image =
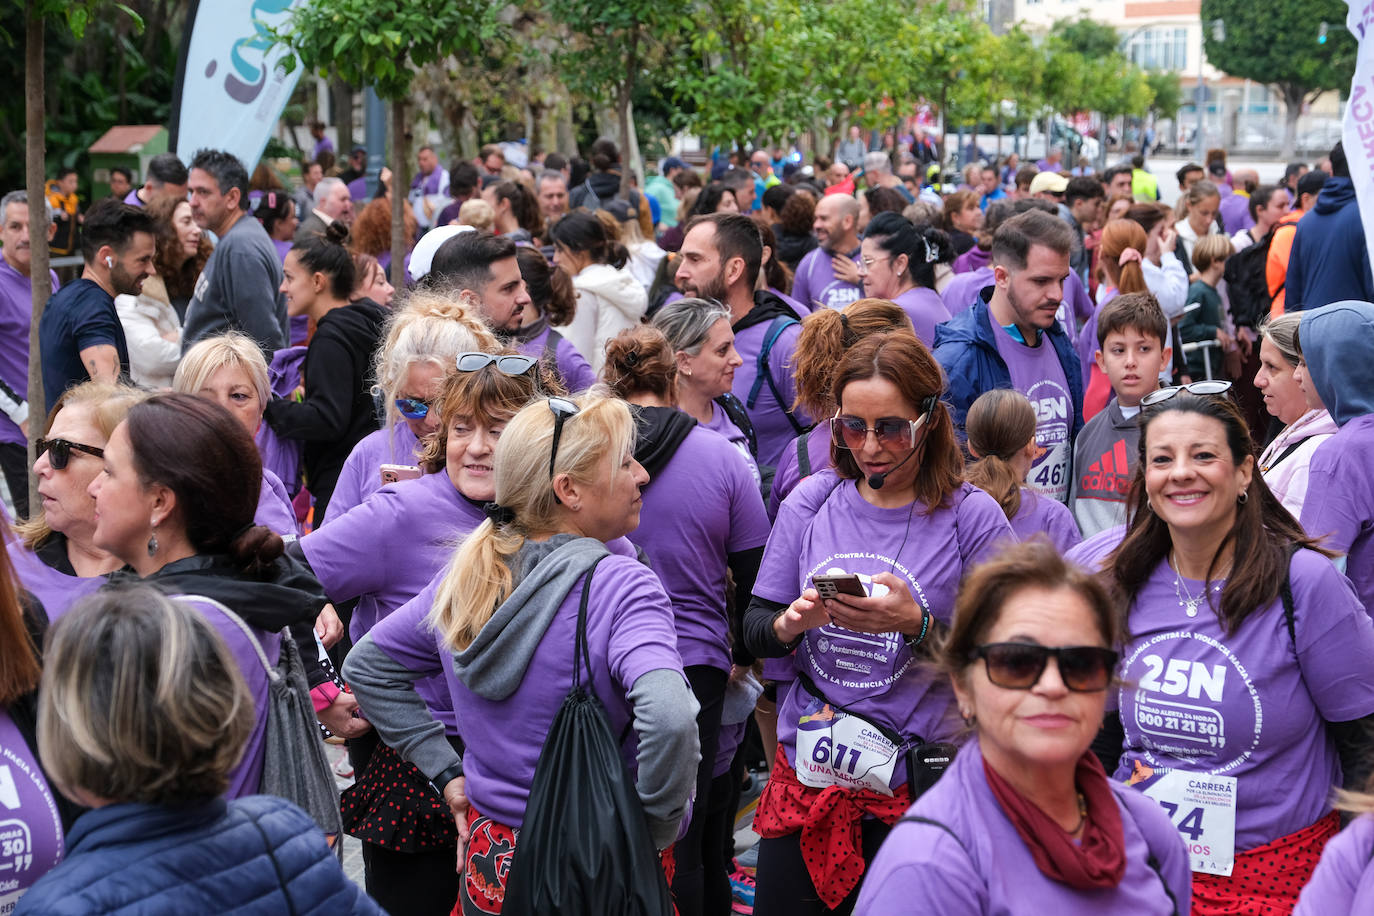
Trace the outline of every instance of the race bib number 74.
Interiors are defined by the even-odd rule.
[[[1231,876],[1235,857],[1236,778],[1177,770],[1152,770],[1137,760],[1130,783],[1160,804],[1178,830],[1189,852],[1192,871],[1223,876]]]

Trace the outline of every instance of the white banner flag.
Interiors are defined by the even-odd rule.
[[[263,28],[283,25],[295,0],[205,0],[196,4],[188,20],[188,39],[183,45],[173,131],[176,154],[188,164],[196,151],[206,148],[225,150],[239,158],[251,174],[300,75],[299,66],[289,75],[278,66],[287,49],[281,46],[268,51],[271,42]]]
[[[1357,196],[1368,249],[1374,253],[1374,33],[1374,0],[1348,0],[1347,27],[1358,43],[1356,69],[1344,118],[1342,136],[1344,149]]]

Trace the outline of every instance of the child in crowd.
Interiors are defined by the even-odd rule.
[[[1097,317],[1098,348],[1094,362],[1108,378],[1114,396],[1106,408],[1088,421],[1075,441],[1072,485],[1069,506],[1085,539],[1126,521],[1125,503],[1135,469],[1139,433],[1137,423],[1141,398],[1158,387],[1159,373],[1170,364],[1169,325],[1155,297],[1147,291],[1120,295],[1102,308]]]
[[[459,209],[457,224],[461,226],[469,226],[480,232],[491,232],[495,221],[495,211],[488,202],[479,198],[475,198],[464,202]]]
[[[1035,442],[1036,417],[1029,400],[1021,393],[1012,389],[994,389],[979,396],[971,406],[966,418],[967,446],[975,461],[966,471],[966,480],[991,495],[1001,506],[1018,538],[1024,540],[1038,533],[1044,533],[1061,553],[1075,546],[1082,538],[1069,509],[1061,502],[1039,494],[1025,486],[1026,477],[1041,448]]]
[[[1201,307],[1186,312],[1179,328],[1184,344],[1215,340],[1221,345],[1205,355],[1202,347],[1187,355],[1187,371],[1191,380],[1195,381],[1210,377],[1224,377],[1223,361],[1224,353],[1232,347],[1232,337],[1226,332],[1222,301],[1217,286],[1223,275],[1226,260],[1235,250],[1229,238],[1223,235],[1208,235],[1198,239],[1193,250],[1192,259],[1195,270],[1187,293],[1187,306],[1197,304]]]

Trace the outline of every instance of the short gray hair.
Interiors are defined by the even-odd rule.
[[[53,781],[69,798],[76,789],[115,803],[173,804],[223,794],[257,723],[261,720],[240,669],[223,638],[200,610],[144,585],[104,589],[78,602],[55,624],[49,634],[39,700],[37,731],[40,756]]]
[[[710,333],[711,329],[719,320],[731,318],[731,314],[728,308],[716,301],[698,298],[684,298],[663,306],[654,314],[651,324],[663,332],[673,352],[682,351],[693,357],[699,355]]]
[[[863,167],[866,172],[881,174],[887,174],[892,171],[890,158],[887,154],[881,151],[872,151],[865,154],[863,161]]]
[[[28,198],[26,190],[14,190],[4,195],[0,200],[0,221],[4,220],[7,216],[8,207],[13,204],[21,204],[28,207]],[[46,220],[45,225],[50,225],[52,221],[51,209],[45,202],[43,210]]]
[[[536,191],[546,181],[555,180],[567,186],[567,178],[558,170],[549,169],[541,172],[536,179]]]
[[[314,198],[317,202],[326,198],[333,192],[336,185],[341,186],[346,188],[347,186],[340,178],[331,176],[323,178],[317,184],[313,193]]]
[[[251,381],[264,411],[272,399],[269,369],[261,350],[253,339],[233,330],[198,341],[186,352],[176,368],[172,384],[173,391],[196,396],[218,370],[226,366],[235,366],[243,369]]]

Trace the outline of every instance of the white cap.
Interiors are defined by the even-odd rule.
[[[418,240],[411,254],[408,269],[412,281],[418,282],[429,273],[434,256],[443,243],[463,232],[476,231],[470,226],[462,225],[458,226],[443,226],[429,230]]]

